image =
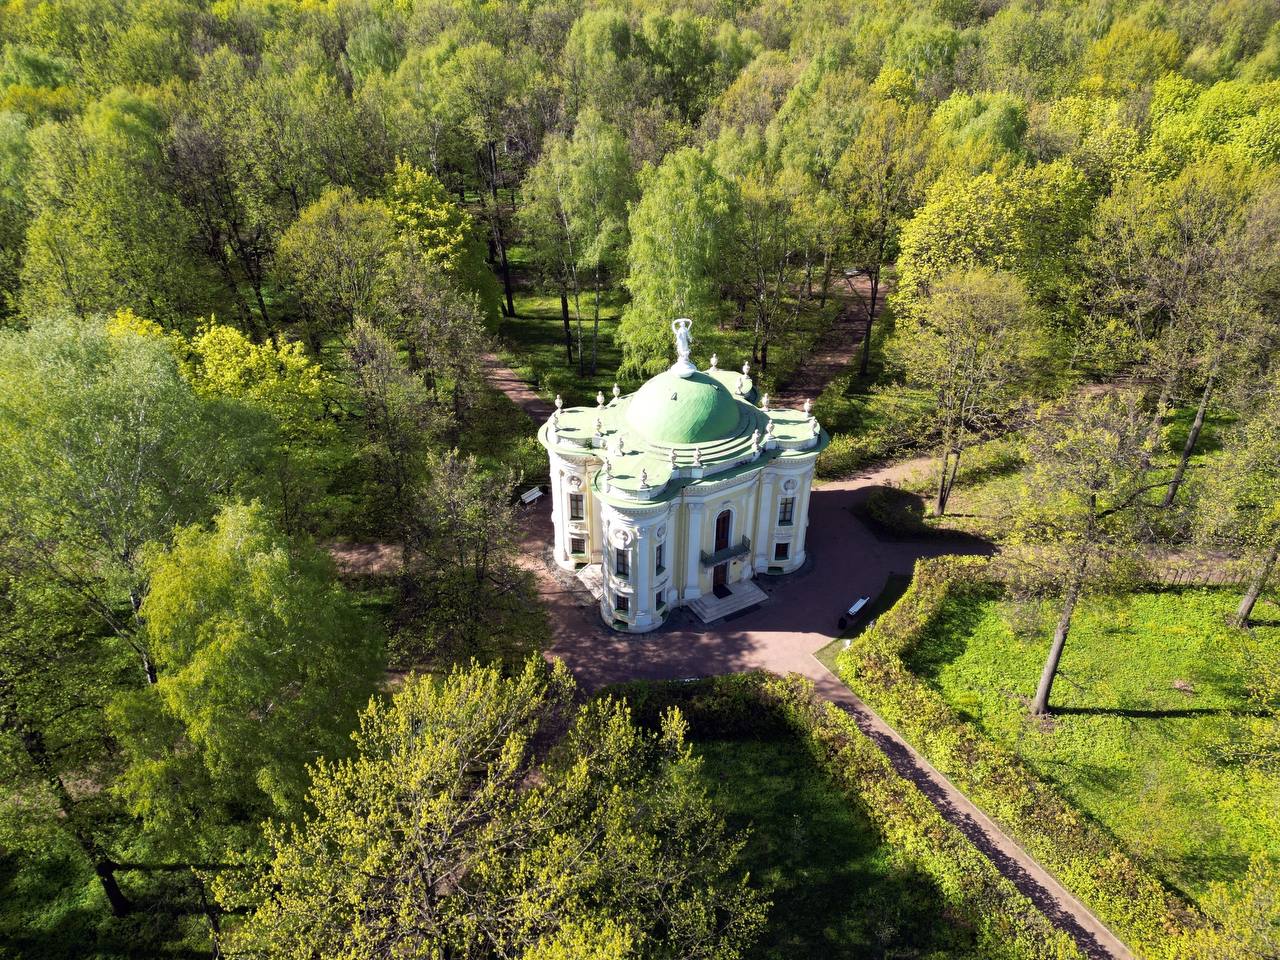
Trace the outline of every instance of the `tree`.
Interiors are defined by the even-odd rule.
[[[270,329],[271,321],[265,294],[269,261],[279,234],[272,208],[253,195],[252,185],[258,172],[249,146],[252,84],[245,62],[231,50],[222,47],[201,59],[198,76],[174,110],[171,146],[173,192],[180,198],[197,227],[207,256],[215,263],[240,312],[245,330],[261,335]],[[240,290],[245,283],[252,291],[257,312],[256,321]]]
[[[998,175],[988,173],[969,178],[952,175],[943,176],[930,188],[926,201],[902,229],[898,267],[898,289],[893,300],[897,316],[906,316],[917,310],[933,282],[946,273],[976,265],[1013,273],[1021,279],[1032,303],[1052,311],[1061,309],[1076,284],[1081,262],[1077,244],[1088,226],[1092,200],[1086,179],[1069,162],[1059,161]]]
[[[1239,282],[1232,293],[1230,278],[1232,249],[1242,228],[1241,215],[1247,191],[1247,171],[1215,163],[1189,167],[1173,180],[1156,182],[1135,176],[1101,203],[1085,247],[1090,276],[1095,278],[1092,307],[1122,316],[1141,336],[1146,368],[1159,386],[1150,428],[1157,433],[1172,399],[1191,376],[1199,372],[1202,401],[1207,405],[1214,389],[1222,361],[1239,343],[1239,332],[1252,325]],[[1191,438],[1192,450],[1199,433],[1197,429]]]
[[[580,299],[583,273],[589,276],[594,297],[593,331],[590,372],[597,372],[601,284],[609,274],[621,272],[621,263],[628,240],[627,211],[636,191],[627,143],[619,132],[604,121],[594,109],[588,108],[580,115],[572,139],[551,137],[525,183],[529,198],[520,218],[538,259],[573,297],[578,333],[579,374],[585,370]],[[569,339],[568,295],[562,297],[562,316],[565,324],[567,352],[572,361],[572,350]]]
[[[184,373],[200,396],[215,401],[229,401],[265,415],[274,427],[267,474],[272,502],[285,529],[297,532],[305,516],[325,489],[338,441],[338,429],[326,407],[338,390],[334,377],[308,356],[301,343],[272,339],[256,344],[234,328],[209,321],[186,343]]]
[[[740,309],[752,318],[752,360],[758,362],[762,371],[767,369],[769,343],[795,316],[800,305],[795,293],[801,248],[805,238],[802,230],[796,228],[795,209],[804,204],[804,181],[792,170],[783,168],[759,131],[752,130],[742,134],[727,130],[713,146],[713,157],[722,176],[732,185],[732,218],[725,232],[731,247],[725,260],[726,278]]]
[[[330,189],[300,214],[296,222],[281,236],[277,257],[279,269],[297,292],[309,315],[306,331],[313,352],[319,351],[323,334],[348,328],[359,319],[374,319],[394,281],[391,260],[400,244],[390,210],[379,200],[360,200],[350,188]]]
[[[1280,372],[1274,370],[1262,381],[1261,388],[1246,392],[1243,407],[1245,416],[1228,437],[1222,454],[1206,473],[1205,489],[1198,502],[1202,536],[1211,541],[1229,545],[1241,555],[1254,558],[1254,567],[1249,585],[1234,615],[1237,626],[1246,626],[1258,599],[1266,588],[1280,553]]]
[[[577,285],[577,260],[570,216],[567,206],[569,173],[565,159],[567,146],[563,136],[548,136],[539,160],[531,169],[523,184],[526,200],[519,214],[519,226],[527,237],[532,263],[543,278],[551,280],[559,289],[567,365],[572,365],[574,358],[574,338],[569,305],[569,292],[573,289],[577,324],[578,374],[585,374],[582,322]]]
[[[153,98],[117,89],[89,107],[82,116],[63,124],[47,124],[31,134],[31,169],[29,196],[33,211],[23,263],[21,304],[28,318],[66,309],[82,317],[123,307],[136,307],[171,327],[204,307],[204,287],[189,252],[194,227],[176,198],[155,186],[164,181],[163,143],[167,135],[167,118]]]
[[[0,777],[7,786],[0,804],[0,844],[33,859],[70,842],[93,869],[113,914],[121,917],[134,907],[117,879],[117,809],[107,785],[119,770],[105,721],[105,708],[114,691],[137,671],[96,631],[87,628],[38,577],[8,577],[0,594]]]
[[[247,470],[264,433],[261,417],[240,406],[203,401],[184,378],[169,345],[159,338],[123,329],[109,334],[100,323],[63,319],[38,320],[29,331],[0,334],[0,512],[7,532],[2,560],[8,570],[40,575],[97,616],[135,652],[147,682],[156,682],[157,668],[141,627],[140,610],[148,579],[142,561],[144,544],[166,541],[175,525],[200,521],[212,514],[214,499],[234,487],[251,494],[254,480]]]
[[[694,316],[708,320],[722,315],[721,283],[731,242],[735,215],[733,189],[716,171],[707,157],[696,148],[688,147],[674,152],[642,180],[642,197],[630,216],[631,242],[628,255],[629,271],[626,283],[632,298],[617,331],[623,350],[623,370],[630,376],[650,376],[666,367],[670,348],[669,322],[679,316]]]
[[[409,246],[411,252],[436,268],[455,285],[479,298],[484,318],[492,325],[496,324],[501,312],[501,296],[494,278],[485,261],[484,248],[477,235],[473,219],[467,212],[450,199],[443,184],[430,173],[405,161],[397,161],[395,171],[388,183],[387,202],[400,236]]]
[[[400,539],[404,563],[421,547],[417,540],[418,484],[427,442],[441,429],[425,383],[402,360],[393,341],[382,331],[366,321],[359,321],[352,330],[347,355],[352,368],[354,392],[361,405],[361,454],[369,463],[379,494],[378,512]]]
[[[1060,406],[1042,408],[1028,436],[1025,451],[1029,469],[1013,511],[1011,528],[1003,556],[1014,587],[1058,598],[1060,609],[1049,652],[1030,710],[1033,715],[1048,714],[1050,696],[1078,600],[1087,593],[1113,590],[1133,580],[1142,564],[1137,535],[1147,492],[1160,485],[1148,482],[1147,468],[1151,440],[1134,396],[1109,393],[1097,395],[1082,394]]]
[[[169,547],[149,550],[145,559],[150,588],[140,612],[160,677],[155,685],[119,696],[109,713],[130,762],[116,786],[134,814],[171,849],[202,858],[219,855],[230,830],[252,835],[262,817],[298,814],[305,792],[307,765],[319,757],[342,755],[347,734],[377,681],[381,666],[377,641],[354,602],[336,582],[332,559],[312,545],[291,542],[274,529],[260,504],[233,504],[219,511],[211,530],[197,524],[179,529]]]
[[[413,536],[421,551],[409,572],[414,578],[418,600],[426,614],[437,644],[446,651],[474,652],[477,643],[504,625],[502,615],[515,603],[523,602],[523,595],[516,594],[515,535],[518,525],[514,505],[514,489],[520,479],[511,472],[496,475],[481,469],[474,456],[460,456],[457,451],[429,454],[416,499],[418,509],[412,521],[416,526]]]
[[[250,883],[228,873],[220,884],[222,903],[251,909],[232,946],[276,955],[379,956],[390,950],[400,954],[514,957],[601,956],[660,957],[731,958],[754,939],[764,916],[759,897],[733,876],[742,841],[730,836],[708,800],[678,712],[667,713],[660,734],[638,731],[623,704],[608,699],[573,708],[573,684],[565,668],[534,660],[508,679],[495,667],[456,668],[443,682],[413,677],[390,702],[374,700],[362,716],[353,759],[314,765],[310,800],[316,812],[297,825],[271,828],[269,861]]]
[[[1014,402],[1028,381],[1039,338],[1027,304],[1025,292],[1018,278],[982,268],[947,275],[934,284],[919,313],[908,319],[898,333],[897,347],[909,381],[933,393],[936,404],[935,420],[940,438],[940,477],[933,513],[942,517],[958,472],[961,455],[973,436],[988,428]]]
[[[927,185],[932,136],[926,111],[920,106],[905,107],[890,99],[879,99],[869,105],[857,133],[839,159],[835,174],[851,225],[849,232],[854,267],[866,274],[871,288],[866,306],[867,321],[859,372],[865,377],[869,370],[872,326],[878,304],[883,269],[897,260],[901,228],[923,199]]]
[[[16,311],[23,249],[28,218],[27,189],[26,180],[29,161],[28,129],[23,117],[16,113],[0,110],[0,322]]]
[[[1273,181],[1257,190],[1246,204],[1239,220],[1225,231],[1205,281],[1205,290],[1197,296],[1189,318],[1188,379],[1199,378],[1202,382],[1196,412],[1165,495],[1163,507],[1172,506],[1198,443],[1210,406],[1223,387],[1254,378],[1260,362],[1275,347],[1275,333],[1268,317],[1280,299],[1280,190]]]

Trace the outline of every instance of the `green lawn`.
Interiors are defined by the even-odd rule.
[[[137,908],[125,918],[112,918],[94,871],[61,835],[50,832],[47,844],[36,853],[23,851],[0,852],[0,959],[11,960],[121,960],[140,957],[208,957],[207,923],[201,914],[194,884],[175,883],[172,875],[123,871],[117,875],[123,889]]]
[[[743,859],[753,882],[773,901],[766,930],[750,958],[785,960],[887,957],[967,956],[972,943],[968,934],[944,919],[941,899],[929,878],[902,869],[868,820],[830,783],[798,740],[784,738],[767,740],[702,741],[694,745],[704,759],[704,773],[715,798],[733,828],[749,827],[751,834]]]
[[[1026,710],[1045,657],[1054,612],[1050,606],[1020,607],[1006,601],[954,598],[916,650],[909,665],[994,739],[1021,755],[1039,775],[1058,784],[1070,800],[1113,832],[1135,856],[1192,899],[1202,897],[1211,882],[1239,879],[1252,853],[1280,857],[1280,780],[1236,761],[1237,747],[1249,743],[1251,724],[1258,722],[1244,690],[1259,650],[1272,657],[1280,644],[1280,626],[1259,625],[1246,656],[1245,635],[1224,625],[1238,598],[1231,590],[1139,593],[1119,602],[1092,600],[1078,608],[1052,696],[1053,716],[1047,723],[1028,719]],[[1258,614],[1264,624],[1278,615],[1274,606]]]
[[[571,327],[574,340],[575,362],[571,367],[567,359],[559,295],[521,291],[515,296],[516,318],[503,318],[499,331],[503,360],[549,399],[559,392],[569,406],[593,402],[597,391],[603,391],[608,396],[621,360],[621,350],[615,346],[614,335],[621,312],[619,301],[614,295],[602,296],[596,375],[590,373],[594,322],[591,296],[585,293],[581,299],[583,360],[583,374],[579,374],[577,359],[577,319],[570,299]]]

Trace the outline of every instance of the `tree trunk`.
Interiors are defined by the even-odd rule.
[[[768,350],[769,346],[767,333],[762,339],[760,353],[760,370],[762,374],[767,370],[768,360]]]
[[[591,372],[593,376],[597,373],[598,355],[598,337],[600,317],[600,277],[599,270],[597,266],[594,277],[594,308],[592,353]]]
[[[948,449],[943,452],[940,468],[940,477],[934,504],[933,515],[938,518],[943,515],[947,497],[947,480],[951,451]]]
[[[1272,545],[1263,562],[1256,572],[1235,613],[1234,623],[1238,628],[1247,626],[1254,607],[1271,574],[1280,553],[1280,540]]]
[[[871,344],[872,327],[878,300],[878,290],[880,279],[879,271],[877,270],[870,274],[870,297],[867,315],[867,323],[865,331],[859,374],[864,377],[868,375]]]
[[[1049,713],[1048,703],[1052,687],[1058,668],[1069,630],[1073,613],[1081,588],[1081,578],[1078,574],[1071,582],[1067,591],[1047,661],[1043,670],[1031,709],[1032,715],[1045,715]]]
[[[941,474],[933,514],[936,518],[944,515],[956,478],[961,454],[961,449],[950,449],[944,453],[941,469]]]
[[[493,206],[492,227],[495,245],[503,281],[507,316],[516,317],[513,299],[513,293],[507,254],[501,223],[501,213],[497,186],[498,172],[496,154],[496,144],[491,142],[488,146],[489,174],[490,192]]]
[[[560,286],[560,299],[568,366],[572,366],[573,360],[573,350],[572,335],[566,285],[562,282]]]
[[[29,760],[50,787],[57,801],[64,823],[85,856],[91,863],[113,913],[118,918],[131,912],[132,905],[121,889],[115,876],[117,864],[107,856],[97,842],[84,828],[74,802],[65,784],[53,766],[41,731],[30,726],[16,714],[16,698],[7,698],[5,725],[17,735]]]
[[[829,250],[824,255],[823,277],[821,282],[819,307],[824,309],[828,297],[830,281],[832,272],[833,258]]]
[[[1212,374],[1206,382],[1193,423],[1190,429],[1178,463],[1162,504],[1162,508],[1167,508],[1173,503],[1182,482],[1191,456],[1195,449],[1205,420],[1207,408],[1213,391],[1215,378]]]

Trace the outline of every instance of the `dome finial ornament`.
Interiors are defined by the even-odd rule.
[[[714,352],[710,359],[710,370],[714,371],[718,370],[718,357]]]
[[[672,322],[672,330],[675,336],[677,359],[676,363],[670,368],[670,372],[684,378],[696,373],[698,369],[692,362],[690,358],[690,328],[693,322],[687,318],[680,318]]]
[[[596,398],[597,407],[604,407],[604,396],[602,392],[598,390]]]

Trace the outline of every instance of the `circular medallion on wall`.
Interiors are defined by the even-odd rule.
[[[570,475],[568,482],[571,487],[575,489],[579,488],[581,485],[581,478],[577,474],[573,475]]]
[[[795,479],[786,479],[783,484],[783,489],[788,492],[795,491],[797,484]]]
[[[665,525],[658,527],[656,531],[656,539],[661,540],[665,538],[666,533],[666,529]]]
[[[633,535],[631,531],[625,528],[617,528],[612,533],[612,539],[616,546],[623,548],[629,547],[633,539]]]

